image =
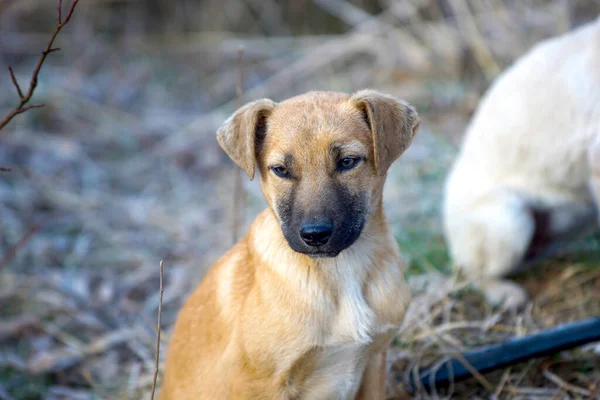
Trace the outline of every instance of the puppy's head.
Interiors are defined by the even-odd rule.
[[[383,185],[388,168],[409,146],[421,122],[416,112],[410,105],[396,98],[371,90],[364,90],[351,95],[329,92],[311,92],[277,103],[267,99],[251,102],[235,112],[217,132],[218,142],[227,154],[253,179],[256,167],[259,171],[262,190],[270,206],[279,219],[284,236],[293,250],[315,257],[334,257],[354,243],[361,233],[367,219],[380,205]]]

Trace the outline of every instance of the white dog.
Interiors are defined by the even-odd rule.
[[[443,210],[445,234],[455,268],[461,269],[467,277],[478,280],[490,303],[518,306],[526,302],[527,296],[519,286],[502,279],[533,262],[551,254],[561,243],[598,228],[598,206],[600,199],[600,17],[592,22],[563,35],[540,42],[497,78],[480,103],[467,130],[460,153],[446,181]]]

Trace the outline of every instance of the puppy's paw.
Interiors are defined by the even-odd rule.
[[[484,296],[490,305],[510,310],[518,310],[523,308],[529,301],[529,296],[523,287],[514,282],[506,280],[486,280],[475,285],[483,292]]]

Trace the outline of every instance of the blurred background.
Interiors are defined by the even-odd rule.
[[[600,314],[600,241],[594,236],[544,266],[544,281],[535,272],[520,278],[535,298],[525,312],[515,315],[488,308],[479,295],[445,280],[450,268],[438,216],[443,179],[455,155],[465,127],[483,93],[497,75],[539,40],[561,34],[599,16],[599,0],[151,0],[81,0],[70,23],[62,30],[55,44],[62,51],[51,54],[43,66],[32,102],[47,105],[16,117],[0,134],[0,167],[12,169],[0,173],[0,399],[146,399],[153,379],[160,261],[164,259],[163,341],[161,365],[170,331],[179,307],[213,261],[231,246],[234,226],[242,232],[265,205],[257,181],[242,180],[245,191],[237,197],[240,222],[234,222],[236,169],[215,141],[216,128],[235,110],[239,47],[243,47],[243,102],[267,96],[277,101],[312,89],[350,92],[367,86],[396,95],[415,105],[424,120],[416,141],[390,171],[385,193],[386,211],[407,261],[414,292],[421,293],[418,318],[407,318],[405,334],[395,342],[390,355],[389,398],[406,398],[400,394],[408,373],[453,351],[502,340],[564,322]],[[491,389],[502,398],[569,398],[578,394],[559,382],[582,388],[589,396],[600,393],[598,349],[589,349],[491,374],[486,384],[474,379],[445,393],[454,398],[489,398]],[[0,115],[4,115],[19,101],[6,69],[10,65],[24,88],[56,24],[58,2],[51,0],[0,0]],[[63,15],[71,3],[65,0]]]

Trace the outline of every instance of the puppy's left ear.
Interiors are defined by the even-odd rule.
[[[374,164],[379,175],[384,175],[393,162],[409,147],[420,125],[420,119],[415,109],[405,101],[396,98],[373,90],[362,90],[354,94],[350,100],[363,114],[373,136],[373,142]]]

